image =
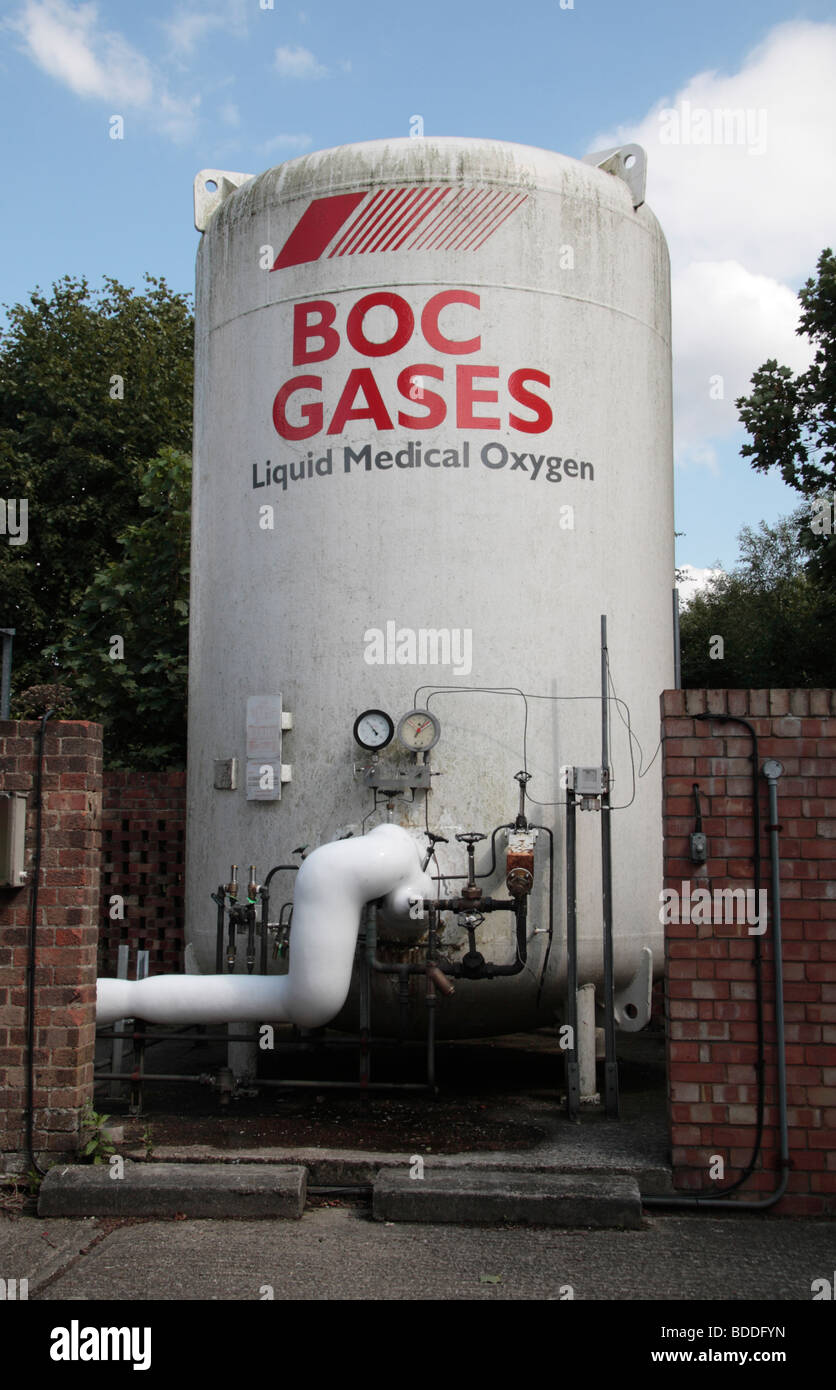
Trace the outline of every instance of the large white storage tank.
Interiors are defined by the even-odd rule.
[[[439,1033],[464,1036],[530,1027],[553,1019],[566,987],[561,764],[596,765],[601,758],[599,615],[608,616],[610,672],[647,762],[659,742],[658,694],[672,683],[673,532],[668,254],[658,223],[622,176],[623,153],[603,169],[543,150],[484,140],[411,138],[347,146],[293,160],[254,178],[205,176],[199,191],[203,232],[198,257],[187,903],[190,969],[215,970],[215,910],[209,896],[235,863],[264,873],[298,849],[369,829],[389,816],[426,844],[425,828],[448,839],[437,861],[451,876],[466,872],[466,854],[454,835],[512,822],[518,809],[518,770],[530,773],[526,814],[555,831],[554,940],[541,989],[548,921],[548,846],[541,833],[529,911],[527,968],[511,978],[457,981],[457,994],[439,1009]],[[634,780],[626,725],[611,704],[613,835],[613,899],[616,989],[625,989],[650,946],[660,970],[661,790],[658,768]],[[429,758],[431,791],[406,789],[390,800],[365,784],[374,759],[352,737],[356,716],[371,707],[398,718],[428,705],[442,729]],[[579,982],[601,980],[601,883],[598,815],[578,817]],[[477,928],[476,946],[488,960],[514,960],[513,918],[496,912]],[[397,1026],[396,981],[375,975],[374,1031]],[[441,949],[454,962],[467,950],[467,933],[449,917]],[[408,772],[417,761],[392,740],[377,767]],[[498,873],[483,888],[504,895],[505,837],[498,837]],[[490,865],[489,838],[475,847],[478,871]],[[292,876],[273,885],[274,902],[291,896]],[[292,722],[278,745],[278,698]],[[420,1027],[422,984],[413,987],[413,1026]],[[339,1021],[355,1019],[356,987]],[[236,758],[237,786],[219,786]]]

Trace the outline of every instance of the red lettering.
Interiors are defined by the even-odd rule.
[[[509,415],[509,422],[512,427],[526,433],[538,433],[548,430],[553,422],[553,413],[550,405],[540,397],[526,390],[524,383],[527,378],[546,386],[550,386],[550,377],[543,372],[533,369],[518,369],[509,374],[508,389],[512,398],[520,404],[536,412],[536,418],[532,421],[527,420],[513,414]]]
[[[478,337],[469,340],[457,341],[446,338],[441,332],[438,322],[440,312],[447,305],[453,303],[461,303],[480,308],[480,297],[473,292],[462,290],[446,290],[435,295],[427,302],[421,317],[421,327],[425,339],[432,348],[448,354],[467,354],[479,350],[482,338]]]
[[[472,409],[473,402],[498,402],[498,391],[476,391],[473,386],[474,379],[499,377],[499,368],[479,365],[458,365],[456,369],[457,385],[457,426],[462,429],[483,428],[499,429],[502,423],[498,417],[474,417]]]
[[[416,416],[402,412],[398,412],[398,424],[411,429],[429,429],[440,425],[446,417],[447,409],[445,401],[436,393],[421,386],[422,393],[415,402],[427,410],[427,414]],[[397,381],[398,389],[403,396],[411,400],[415,399],[411,393],[414,382],[424,376],[443,381],[445,369],[431,364],[418,364],[400,372]]]
[[[346,331],[348,340],[356,350],[366,356],[379,357],[393,354],[403,348],[412,336],[414,325],[414,315],[408,303],[400,296],[391,292],[383,291],[364,296],[352,308],[348,317]],[[374,342],[367,339],[363,330],[363,320],[368,310],[381,305],[390,308],[395,312],[397,322],[394,335],[385,342]]]
[[[321,390],[323,380],[318,376],[306,375],[292,378],[281,387],[274,400],[272,415],[275,429],[282,438],[293,440],[305,439],[316,434],[321,430],[323,421],[323,411],[322,404],[318,402],[303,404],[300,408],[300,413],[305,424],[296,426],[289,423],[284,409],[289,398],[295,391],[307,388]]]
[[[327,360],[334,356],[340,344],[339,334],[331,327],[336,316],[336,308],[330,301],[320,300],[295,305],[293,320],[293,365]],[[322,339],[323,347],[311,351],[307,346],[312,337]],[[318,321],[311,323],[311,316],[314,312],[319,315]]]
[[[339,434],[349,420],[371,420],[377,429],[392,429],[393,425],[370,368],[356,368],[351,371],[339,400],[327,432],[329,434]],[[364,406],[353,407],[353,403],[360,389],[364,393],[366,401]]]

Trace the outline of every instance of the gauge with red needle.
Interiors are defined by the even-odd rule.
[[[426,709],[413,709],[404,715],[399,722],[397,729],[397,738],[406,749],[417,752],[423,752],[433,748],[440,738],[440,724],[437,718]]]

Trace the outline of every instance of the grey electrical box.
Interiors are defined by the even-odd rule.
[[[608,789],[608,777],[607,770],[601,767],[565,766],[561,768],[560,783],[562,788],[573,790],[579,796],[600,796]]]
[[[27,877],[24,867],[25,857],[26,797],[19,794],[0,794],[0,886],[17,888],[24,885]]]

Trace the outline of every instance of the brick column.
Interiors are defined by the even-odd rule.
[[[836,692],[825,690],[688,690],[663,693],[665,886],[678,895],[666,905],[681,909],[686,890],[692,901],[683,921],[675,909],[666,927],[666,1009],[671,1133],[675,1183],[680,1188],[709,1192],[733,1182],[748,1162],[755,1141],[757,1106],[757,1032],[753,934],[730,902],[719,911],[714,890],[753,888],[751,744],[745,727],[696,719],[704,711],[747,718],[758,736],[759,775],[765,758],[777,758],[785,769],[778,786],[788,1117],[791,1164],[787,1194],[774,1209],[779,1214],[836,1213],[836,881]],[[767,890],[768,928],[762,938],[766,1073],[765,1121],[760,1159],[738,1197],[759,1199],[775,1189],[779,1182],[772,920],[767,783],[758,775],[758,795],[761,814],[761,887]],[[694,828],[694,782],[699,786],[709,858],[701,867],[690,861],[689,837]],[[696,890],[708,890],[712,906],[707,914],[696,907]]]
[[[78,1148],[81,1110],[86,1099],[92,1098],[95,1031],[96,964],[99,904],[102,759],[101,726],[89,723],[48,721],[44,743],[42,833],[35,936],[34,1082],[33,1147],[39,1162]],[[27,989],[36,833],[35,788],[40,722],[0,722],[0,790],[27,795],[25,867],[28,877],[24,888],[0,888],[0,1083],[4,1092],[4,1108],[0,1113],[0,1163],[8,1171],[26,1167],[27,1067]]]

